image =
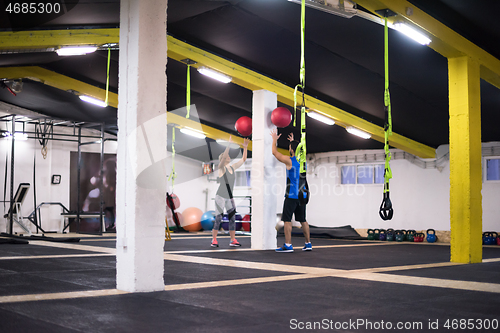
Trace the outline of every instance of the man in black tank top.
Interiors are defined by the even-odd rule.
[[[219,157],[219,161],[218,176],[217,180],[220,185],[215,197],[216,216],[212,232],[213,239],[211,245],[213,247],[218,247],[217,235],[223,217],[224,209],[226,209],[229,220],[229,231],[231,238],[229,246],[232,247],[237,247],[242,245],[235,239],[235,222],[236,206],[233,197],[233,192],[235,180],[235,170],[239,168],[246,161],[247,155],[247,148],[249,141],[248,139],[244,139],[243,147],[244,149],[242,159],[230,166],[229,165],[231,161],[228,153],[230,145],[232,142],[232,137],[230,136],[228,145],[226,149]]]

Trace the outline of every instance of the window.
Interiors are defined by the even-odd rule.
[[[500,179],[500,158],[496,157],[498,158],[486,158],[486,181],[499,181]]]
[[[359,164],[361,165],[345,165],[341,167],[341,184],[384,184],[384,168],[385,168],[383,164],[371,165]]]
[[[342,166],[341,169],[341,184],[356,184],[356,166],[352,165],[347,165],[349,166]]]
[[[239,187],[241,186],[246,187],[250,187],[251,185],[251,171],[249,170],[245,170],[247,171],[236,171],[235,174],[235,187]]]
[[[371,184],[374,182],[373,175],[373,166],[371,165],[358,165],[357,168],[357,183],[360,184]]]

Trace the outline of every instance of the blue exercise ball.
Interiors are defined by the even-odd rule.
[[[211,210],[204,213],[201,218],[201,225],[204,231],[205,230],[212,230],[215,219],[215,211],[213,211]]]

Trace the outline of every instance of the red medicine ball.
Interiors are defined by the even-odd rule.
[[[243,136],[250,136],[252,132],[252,119],[246,116],[243,116],[238,119],[235,124],[235,129]]]
[[[290,123],[292,119],[292,116],[290,112],[287,108],[283,107],[278,107],[272,111],[271,120],[274,125],[280,128],[282,128],[287,127]]]
[[[174,210],[179,208],[180,204],[180,200],[176,194],[172,194],[171,196]],[[172,208],[171,203],[169,201],[167,196],[167,205],[171,210]]]

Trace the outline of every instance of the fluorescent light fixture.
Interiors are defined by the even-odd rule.
[[[342,1],[340,0],[305,0],[305,5],[312,8],[336,15],[346,18],[350,18],[356,15],[357,11],[354,7],[353,3],[347,0]],[[303,2],[300,0],[287,0],[294,3],[300,4]]]
[[[335,121],[334,120],[323,115],[313,111],[309,111],[308,113],[307,111],[307,115],[312,118],[322,122],[328,125],[334,125],[335,123]]]
[[[21,140],[23,141],[28,140],[28,134],[26,133],[19,132],[15,132],[14,135],[14,139],[17,140]],[[3,131],[2,136],[8,140],[11,140],[12,138],[12,136],[10,132],[4,132]]]
[[[80,95],[79,98],[84,101],[98,106],[101,107],[105,107],[107,106],[105,102],[101,100],[96,99],[85,95]]]
[[[234,143],[229,143],[228,141],[221,139],[217,139],[216,142],[221,145],[226,147],[228,146],[232,149],[238,149],[239,147],[239,145],[233,142]]]
[[[360,137],[364,139],[368,139],[372,137],[371,136],[370,134],[360,130],[354,127],[350,126],[346,127],[347,132],[349,132],[349,133]]]
[[[408,25],[404,23],[398,22],[393,25],[392,28],[404,34],[422,45],[427,45],[432,41],[428,37],[424,35]]]
[[[25,116],[16,116],[15,120],[17,121],[21,121],[23,122],[27,121],[31,121],[32,119]]]
[[[14,139],[17,140],[28,140],[28,134],[26,133],[17,132],[15,133],[14,134]]]
[[[75,46],[61,47],[55,51],[60,56],[65,56],[82,55],[94,52],[97,50],[97,46],[92,46],[89,45],[85,46]]]
[[[211,69],[203,66],[197,69],[199,73],[224,83],[228,83],[232,81],[231,77]]]
[[[189,135],[196,138],[201,139],[205,139],[206,136],[202,133],[198,131],[185,127],[180,129],[180,132],[184,134]]]

